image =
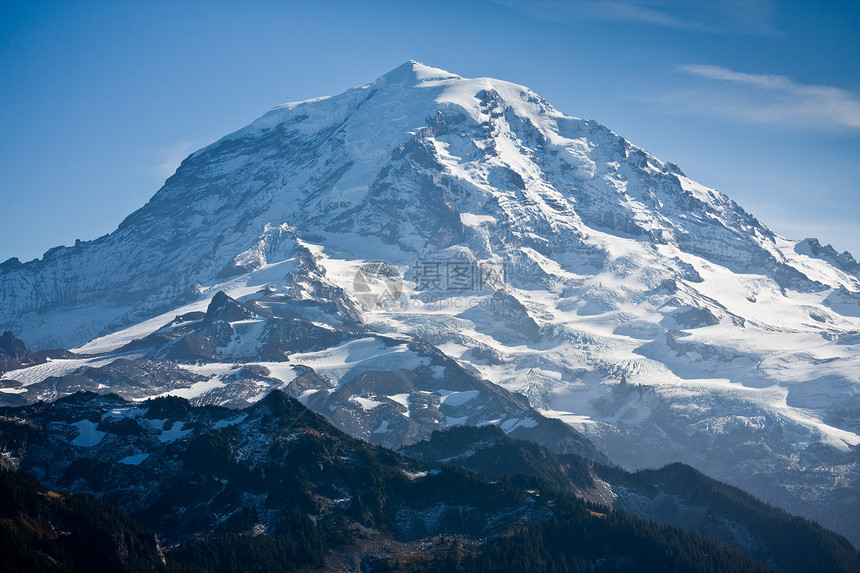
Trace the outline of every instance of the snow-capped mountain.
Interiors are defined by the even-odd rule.
[[[109,366],[122,354],[126,360],[174,361],[202,378],[187,381],[185,397],[234,381],[270,378],[289,384],[302,366],[321,372],[322,383],[303,389],[321,403],[356,376],[347,341],[328,339],[323,331],[372,333],[372,337],[419,337],[477,376],[528,398],[532,406],[586,434],[615,461],[629,467],[652,467],[679,460],[790,510],[812,517],[860,542],[857,450],[860,434],[860,265],[811,239],[799,242],[777,236],[726,196],[688,179],[676,165],[662,162],[597,123],[566,116],[527,88],[495,79],[467,79],[411,61],[367,85],[331,97],[279,106],[248,126],[189,156],[155,196],[109,236],[50,251],[40,260],[23,264],[14,259],[0,265],[0,330],[11,330],[32,348],[69,347],[79,356],[54,359],[2,375],[6,400],[39,398],[28,387],[85,367]],[[177,320],[199,321],[219,290],[242,302],[248,314],[232,317],[199,348]],[[304,328],[266,347],[265,313],[301,321]],[[324,358],[277,346],[311,331],[323,338],[313,352],[340,348]],[[229,365],[288,362],[290,367],[236,373]],[[381,390],[366,386],[361,411],[376,412]],[[397,356],[389,356],[383,371],[395,372]],[[436,390],[448,390],[444,370]],[[415,387],[411,397],[434,389]]]

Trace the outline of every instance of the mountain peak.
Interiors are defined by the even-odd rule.
[[[461,79],[461,77],[445,70],[428,66],[420,62],[413,60],[409,60],[377,79],[372,85],[379,87],[383,86],[396,85],[413,86],[426,81],[445,79]]]

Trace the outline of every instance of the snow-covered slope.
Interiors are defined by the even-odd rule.
[[[533,405],[585,432],[616,461],[634,468],[680,460],[792,510],[818,519],[860,542],[860,532],[848,516],[859,511],[857,446],[860,441],[860,269],[854,259],[810,240],[796,242],[776,235],[727,197],[686,178],[677,166],[662,162],[597,123],[566,116],[525,87],[493,79],[466,79],[410,61],[368,85],[332,97],[280,106],[239,131],[191,155],[148,204],[125,220],[117,231],[95,241],[50,251],[41,261],[0,265],[0,329],[10,329],[33,347],[78,346],[81,353],[109,352],[166,326],[175,315],[204,310],[217,290],[242,300],[287,295],[296,309],[303,300],[324,302],[308,320],[379,333],[418,335],[491,382],[527,396]],[[5,374],[7,380],[31,376],[25,369]]]

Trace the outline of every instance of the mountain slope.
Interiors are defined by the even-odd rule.
[[[575,455],[557,455],[533,443],[511,439],[495,427],[475,428],[464,427],[433,433],[430,440],[403,448],[400,452],[407,457],[429,463],[444,463],[473,471],[491,479],[524,475],[536,477],[549,486],[607,506],[616,508],[641,518],[684,528],[716,541],[729,544],[785,572],[826,571],[853,571],[860,568],[860,553],[845,539],[810,522],[763,503],[746,493],[707,477],[687,466],[675,463],[657,470],[642,470],[630,473],[616,467],[606,467]]]
[[[4,467],[0,469],[0,489],[3,493],[0,503],[0,552],[5,572],[84,572],[93,570],[119,572],[163,571],[164,555],[156,537],[113,508],[85,495],[66,495],[44,488],[30,476],[14,472]]]
[[[278,309],[279,315],[272,314],[270,299],[243,305],[219,291],[213,298],[206,312],[181,315],[148,337],[131,341],[114,353],[87,358],[77,356],[67,360],[53,360],[27,370],[25,381],[1,380],[7,406],[57,399],[79,391],[111,393],[133,400],[170,395],[190,398],[193,404],[243,407],[256,403],[273,389],[280,389],[322,415],[341,430],[372,443],[395,448],[425,439],[435,430],[463,425],[496,425],[512,436],[540,443],[558,452],[575,453],[606,464],[611,462],[586,437],[557,419],[547,418],[532,408],[526,399],[481,379],[435,348],[415,337],[380,335],[360,329],[354,330],[313,323]],[[26,348],[10,335],[26,353]]]
[[[410,570],[486,571],[506,569],[592,571],[608,561],[618,562],[620,570],[635,571],[662,567],[675,571],[770,571],[769,567],[733,550],[676,529],[650,524],[618,512],[600,512],[571,496],[541,490],[541,483],[489,482],[458,469],[427,467],[388,450],[347,436],[281,392],[273,391],[256,404],[240,411],[211,406],[195,407],[178,398],[163,398],[135,404],[115,397],[81,393],[47,404],[0,410],[0,437],[8,448],[3,459],[51,484],[60,484],[73,491],[90,493],[116,504],[140,523],[155,530],[170,548],[165,555],[169,570],[265,571],[269,570],[388,571],[405,562]]]
[[[32,347],[77,346],[80,354],[111,352],[164,328],[176,316],[205,311],[215,292],[281,309],[314,323],[381,334],[417,335],[481,377],[527,397],[534,406],[584,432],[614,460],[628,467],[651,467],[679,460],[793,511],[821,520],[860,543],[857,450],[860,439],[860,395],[856,373],[860,367],[860,285],[857,262],[811,240],[797,242],[777,236],[726,196],[690,180],[676,166],[660,161],[597,123],[565,116],[529,89],[498,80],[464,78],[410,61],[375,81],[332,97],[281,106],[235,133],[191,155],[155,196],[113,233],[95,241],[50,251],[43,259],[23,264],[9,260],[0,267],[0,328],[12,330]],[[6,373],[7,394],[15,395],[54,363]]]

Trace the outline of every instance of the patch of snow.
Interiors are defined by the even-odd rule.
[[[311,396],[312,396],[321,390],[317,388],[312,388],[302,392],[297,398],[298,401],[304,405],[306,405]]]
[[[391,400],[403,406],[406,410],[406,412],[402,414],[406,417],[411,417],[410,403],[409,400],[411,394],[405,393],[399,393],[401,394],[390,395],[386,397]]]
[[[141,453],[136,455],[128,456],[119,460],[118,459],[118,463],[129,465],[138,465],[148,457],[149,457],[149,453]]]
[[[126,408],[115,408],[108,411],[101,416],[103,420],[110,418],[136,418],[144,415],[148,412],[148,408],[124,407]]]
[[[152,428],[156,430],[163,431],[164,429],[164,425],[167,421],[167,418],[163,419],[155,419],[143,418],[138,421],[142,421],[148,425]]]
[[[228,362],[217,362],[215,363],[187,364],[177,364],[180,368],[202,376],[211,377],[219,376],[225,377],[233,374],[243,367],[243,364],[236,364]]]
[[[256,394],[246,399],[249,404],[253,404],[259,401],[269,393],[270,387],[263,385],[258,385],[258,387],[262,386],[262,389]]]
[[[290,359],[292,363],[311,367],[319,374],[339,383],[344,383],[367,371],[376,370],[394,370],[399,368],[412,369],[428,364],[429,358],[421,357],[405,344],[390,346],[375,338],[369,337],[346,342],[335,347],[316,352],[298,353],[291,355]]]
[[[438,390],[434,393],[441,395],[441,404],[452,407],[458,407],[468,402],[477,397],[481,393],[477,390],[459,391],[443,390]]]
[[[28,389],[24,388],[0,388],[0,392],[8,394],[15,394],[26,393]]]
[[[537,422],[532,418],[526,418],[522,419],[514,418],[506,420],[501,424],[499,426],[502,431],[506,433],[509,433],[519,427],[529,428],[537,426]]]
[[[389,431],[389,421],[387,420],[383,420],[380,424],[372,433],[375,434],[388,433]]]
[[[350,401],[354,402],[361,406],[364,411],[372,410],[383,403],[378,401],[358,396],[351,396]]]
[[[407,408],[409,407],[409,400],[410,394],[406,393],[400,393],[402,394],[389,395],[388,398],[402,405]]]
[[[293,381],[299,375],[299,371],[294,368],[292,364],[284,362],[256,362],[254,363],[263,366],[269,370],[269,377],[277,379],[284,385],[286,385]]]
[[[481,215],[466,213],[461,213],[460,218],[463,224],[469,226],[479,226],[483,224],[494,224],[498,221],[495,217],[488,215]]]
[[[159,441],[167,443],[171,443],[190,434],[192,430],[183,430],[184,423],[179,421],[174,421],[170,429],[165,429],[158,437]]]
[[[217,349],[219,356],[233,360],[245,358],[252,358],[256,356],[259,339],[266,326],[266,321],[262,320],[252,320],[248,319],[231,323],[234,331],[233,337],[230,342],[225,347]]]
[[[221,420],[216,423],[212,426],[213,429],[217,429],[224,428],[229,426],[238,424],[245,420],[248,416],[245,412],[235,417],[225,420]]]
[[[172,389],[157,395],[156,397],[160,397],[171,396],[183,398],[189,400],[202,396],[213,389],[222,388],[227,385],[217,377],[208,380],[196,382],[189,387]]]
[[[97,430],[98,423],[92,422],[88,420],[82,420],[71,425],[75,426],[78,430],[78,436],[70,442],[72,445],[84,447],[91,447],[96,445],[102,440],[106,433]]]
[[[67,375],[85,366],[95,368],[104,366],[114,361],[116,356],[104,358],[66,359],[50,359],[45,363],[7,372],[0,376],[0,380],[16,380],[24,387],[44,381],[47,377],[59,377]]]

